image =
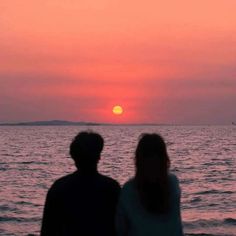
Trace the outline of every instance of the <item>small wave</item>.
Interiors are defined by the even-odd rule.
[[[189,202],[193,203],[196,203],[201,201],[203,200],[199,197],[196,197],[190,200],[192,201]]]
[[[26,161],[22,162],[17,163],[19,164],[32,164],[36,162],[33,161]]]
[[[209,194],[219,194],[217,193],[224,194],[231,194],[235,192],[231,191],[227,191],[213,190],[208,190],[199,192],[195,193],[197,194],[202,194],[200,195]]]
[[[211,207],[218,206],[218,204],[216,203],[209,203],[208,206]]]
[[[198,233],[192,233],[190,234],[185,234],[185,236],[217,236],[212,234]]]
[[[22,164],[26,165],[35,164],[40,165],[44,165],[48,164],[48,162],[44,162],[34,161],[26,161],[22,162],[18,162],[17,164]]]
[[[173,142],[167,142],[167,146],[170,146],[176,144]]]
[[[0,208],[1,213],[3,211],[14,211],[14,212],[18,210],[17,208],[11,207],[7,205],[1,205]]]
[[[6,167],[0,167],[0,171],[6,171],[10,169]]]
[[[0,215],[0,222],[34,222],[42,220],[38,217],[31,218],[13,217],[3,216],[1,217]]]
[[[36,206],[34,207],[41,206],[39,204],[35,204],[30,202],[23,201],[20,201],[16,202],[16,204],[21,205],[25,205]]]
[[[184,235],[187,236],[232,236],[234,235],[222,234],[215,234],[201,233],[188,233]]]
[[[236,227],[236,219],[232,218],[226,218],[225,220],[224,218],[224,223],[232,225],[235,225]]]
[[[217,227],[219,226],[220,227],[223,225],[227,225],[236,226],[236,219],[232,218],[226,218],[221,220],[215,219],[205,220],[201,219],[201,220],[192,221],[184,222],[184,225],[189,228],[200,228]]]
[[[11,217],[1,217],[0,215],[0,222],[4,222],[15,221],[19,221],[19,218]]]
[[[209,233],[211,234],[207,233],[187,233],[183,235],[188,236],[236,236],[233,234],[219,233],[213,233],[215,234]]]
[[[7,153],[2,153],[3,158],[4,156],[7,157],[14,157],[14,155]]]

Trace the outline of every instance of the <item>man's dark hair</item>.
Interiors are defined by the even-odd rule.
[[[98,162],[100,158],[100,155],[102,151],[104,145],[104,141],[101,135],[100,135],[96,133],[87,131],[85,131],[78,133],[78,134],[73,140],[70,146],[70,154],[72,158],[75,162],[77,168],[92,168],[97,165]]]

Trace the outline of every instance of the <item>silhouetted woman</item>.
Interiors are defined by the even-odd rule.
[[[169,173],[170,162],[164,140],[159,134],[143,134],[140,139],[135,154],[135,162],[136,170],[135,177],[127,182],[122,189],[117,210],[116,224],[118,236],[128,235],[131,236],[159,236],[181,236],[183,235],[180,211],[180,191],[178,179],[174,174]]]

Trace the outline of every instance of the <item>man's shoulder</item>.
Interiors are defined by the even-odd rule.
[[[73,180],[75,177],[75,173],[70,173],[72,174],[69,174],[65,176],[63,176],[54,181],[54,182],[51,186],[49,190],[49,191],[54,192],[58,192],[65,189],[67,185],[74,181]]]
[[[114,179],[110,177],[100,174],[98,175],[100,180],[100,181],[107,185],[114,186],[112,187],[120,188],[120,184]]]
[[[114,192],[119,192],[120,190],[120,185],[116,180],[112,178],[98,173],[98,174],[91,177],[80,176],[81,175],[77,172],[73,172],[75,173],[69,174],[58,179],[53,183],[49,190],[49,194],[52,195],[58,195],[62,194],[62,195],[68,192],[78,190],[78,186],[82,187],[82,188],[86,185],[90,185],[90,183],[93,183],[92,186],[96,186],[102,189],[105,189]],[[77,188],[74,187],[77,186]]]
[[[68,174],[57,179],[54,183],[55,185],[59,185],[72,181],[74,178],[75,180],[76,174],[76,172],[74,172],[69,174]]]

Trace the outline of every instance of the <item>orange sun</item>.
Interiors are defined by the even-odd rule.
[[[121,115],[123,112],[123,108],[119,105],[115,105],[117,106],[114,106],[112,110],[113,114],[117,115]]]

